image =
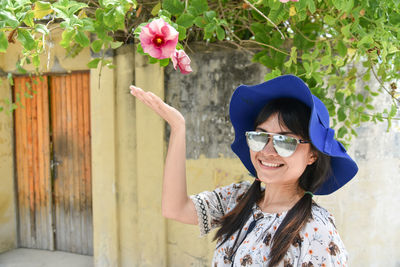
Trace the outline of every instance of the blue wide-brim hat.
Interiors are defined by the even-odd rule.
[[[311,114],[309,122],[309,134],[312,144],[320,151],[325,154],[330,156],[331,162],[332,173],[329,177],[314,194],[319,195],[327,195],[339,189],[349,181],[356,175],[358,168],[356,164],[348,154],[342,144],[338,141],[334,139],[334,130],[329,127],[329,114],[324,104],[315,96],[311,92],[307,85],[298,77],[291,75],[284,75],[260,84],[252,86],[242,85],[235,90],[230,101],[230,118],[235,131],[235,139],[231,146],[232,150],[239,158],[252,175],[256,177],[256,172],[251,160],[248,146],[246,140],[245,132],[254,130],[254,123],[260,111],[269,101],[279,98],[294,98],[306,104],[311,110]]]

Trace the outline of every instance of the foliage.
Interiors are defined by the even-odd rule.
[[[74,57],[84,48],[89,46],[96,53],[100,53],[100,57],[92,60],[87,66],[95,69],[99,65],[112,67],[111,62],[104,59],[104,50],[115,49],[125,43],[133,42],[140,32],[141,28],[153,19],[162,18],[173,26],[179,33],[179,41],[178,48],[190,48],[190,42],[196,41],[229,43],[246,50],[250,45],[259,49],[252,59],[272,70],[265,76],[266,81],[284,73],[291,73],[301,77],[309,84],[313,92],[326,104],[333,119],[333,126],[338,129],[337,136],[347,143],[355,133],[354,127],[368,121],[388,121],[389,128],[398,111],[400,95],[397,86],[400,74],[400,2],[395,0],[301,0],[297,2],[282,3],[276,0],[184,0],[164,0],[160,2],[146,2],[138,3],[134,0],[121,0],[81,1],[65,0],[48,2],[31,0],[0,0],[0,52],[6,52],[9,43],[18,42],[23,46],[22,57],[17,64],[17,69],[23,73],[25,64],[32,64],[38,69],[40,65],[39,55],[49,49],[47,38],[56,27],[63,29],[61,45]],[[391,100],[385,107],[377,107],[373,99],[382,94],[388,94]],[[379,85],[375,89],[365,85],[361,91],[356,89],[356,85],[366,84],[370,81],[377,81]],[[149,58],[150,63],[159,63],[163,66],[169,65],[169,59],[160,60]],[[138,44],[138,52],[143,54],[142,48]]]

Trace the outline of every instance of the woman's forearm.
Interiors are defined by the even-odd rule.
[[[185,124],[171,127],[171,131],[164,170],[163,190],[162,201],[162,212],[165,217],[177,220],[184,223],[197,224],[197,215],[194,206],[187,193],[186,174],[186,153]]]

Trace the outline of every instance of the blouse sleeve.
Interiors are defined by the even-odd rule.
[[[205,191],[196,195],[189,196],[194,204],[197,212],[198,218],[198,222],[200,230],[201,236],[208,234],[211,230],[219,225],[219,221],[225,214],[230,212],[236,205],[244,195],[247,191],[250,186],[250,182],[245,181],[244,182],[231,184],[231,185],[215,189],[214,191]]]
[[[347,266],[348,255],[343,243],[336,229],[333,216],[325,210],[327,214],[324,214],[320,216],[314,216],[314,220],[310,223],[308,223],[303,233],[304,240],[302,250],[302,260],[300,266],[304,267],[315,266],[335,267],[342,266]]]

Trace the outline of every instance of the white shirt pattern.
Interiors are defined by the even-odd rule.
[[[336,229],[333,216],[325,209],[314,203],[312,209],[312,218],[301,231],[289,248],[284,258],[278,266],[290,267],[294,266],[303,267],[308,267],[317,266],[322,267],[335,266],[347,266],[347,260],[348,256],[343,243]],[[267,266],[271,247],[271,242],[275,232],[284,218],[287,212],[275,213],[274,214],[262,212],[258,206],[254,205],[252,210],[252,214],[245,224],[243,229],[238,237],[237,236],[238,231],[231,236],[221,247],[218,242],[213,258],[212,267],[236,266]],[[233,209],[249,188],[251,184],[245,181],[240,183],[234,184],[224,187],[218,188],[213,191],[206,191],[190,197],[195,205],[199,220],[199,224],[201,235],[207,234],[214,228],[219,226],[218,220]],[[232,248],[236,238],[239,239],[236,248]]]

